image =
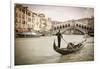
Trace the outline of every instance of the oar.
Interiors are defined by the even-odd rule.
[[[62,39],[67,43],[68,43],[63,37]]]

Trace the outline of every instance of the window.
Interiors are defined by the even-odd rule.
[[[21,23],[21,19],[18,19],[18,22]]]
[[[21,18],[21,14],[19,14],[19,18]]]
[[[25,13],[25,11],[26,10],[22,9],[22,12]]]
[[[28,13],[29,17],[31,15],[29,11]]]
[[[36,15],[33,13],[32,16],[33,17]]]
[[[32,13],[32,17],[35,17],[37,14],[36,13]]]
[[[28,18],[28,21],[31,22],[31,18]]]
[[[18,9],[21,11],[21,8]]]
[[[18,21],[17,16],[15,19],[16,24]]]
[[[25,19],[25,15],[23,13],[22,18]]]
[[[25,21],[23,21],[23,24],[25,24]]]

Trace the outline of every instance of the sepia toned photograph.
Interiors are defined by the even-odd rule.
[[[18,3],[14,4],[14,31],[15,37],[14,35],[15,40],[14,51],[14,59],[15,65],[26,65],[43,64],[60,63],[77,62],[90,61],[94,61],[94,8],[90,7],[72,6],[67,6],[49,5],[30,4],[16,4]]]

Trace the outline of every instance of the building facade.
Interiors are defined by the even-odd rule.
[[[32,32],[37,31],[41,32],[46,31],[50,31],[52,27],[51,20],[43,14],[34,12],[35,11],[31,11],[27,8],[29,7],[25,7],[21,5],[17,4],[15,6],[15,28],[16,32],[20,33],[23,32]]]

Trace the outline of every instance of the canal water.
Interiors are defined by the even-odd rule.
[[[90,61],[94,60],[94,40],[93,42],[94,38],[92,37],[87,37],[87,40],[84,46],[81,50],[74,53],[62,56],[62,55],[54,51],[53,46],[53,42],[55,38],[57,44],[57,37],[55,36],[42,36],[44,37],[40,37],[26,38],[16,38],[15,41],[15,64],[18,65],[24,65],[28,64],[26,65],[33,64],[40,64],[53,63],[57,63],[72,62],[86,61]],[[62,38],[61,47],[62,48],[68,47],[67,46],[68,42],[74,42],[74,44],[76,44],[84,40],[85,39],[83,35],[63,35],[63,38],[67,41],[65,42]]]

